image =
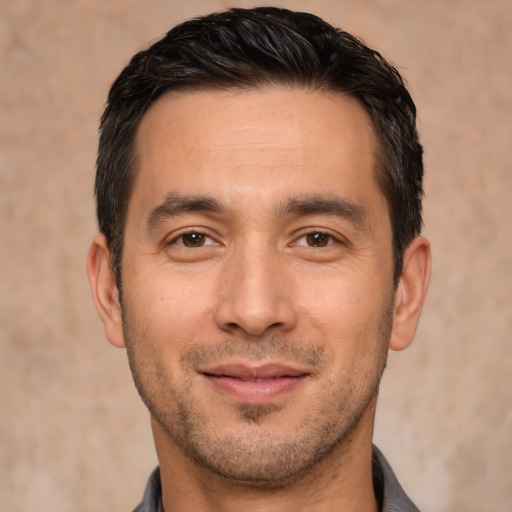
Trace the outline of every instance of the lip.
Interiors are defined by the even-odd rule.
[[[309,373],[301,369],[278,363],[268,363],[260,366],[241,364],[223,364],[200,371],[214,389],[224,395],[239,402],[254,404],[261,404],[270,402],[294,390],[307,379]]]

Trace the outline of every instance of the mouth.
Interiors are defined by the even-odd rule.
[[[311,375],[304,370],[285,365],[268,363],[260,366],[256,366],[241,364],[225,364],[206,369],[200,372],[207,380],[214,390],[236,401],[254,404],[261,404],[270,402],[294,390]]]

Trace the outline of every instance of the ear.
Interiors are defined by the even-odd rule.
[[[389,348],[396,351],[402,350],[409,346],[415,334],[420,315],[429,284],[431,264],[430,244],[424,237],[416,237],[409,245],[405,251],[403,269],[401,273],[395,294],[393,325]]]
[[[110,267],[110,250],[106,239],[104,235],[100,233],[95,236],[90,247],[87,259],[87,271],[94,302],[98,313],[104,325],[106,337],[111,344],[119,348],[124,348],[125,344],[122,325],[122,316],[118,290],[116,284],[114,274]]]

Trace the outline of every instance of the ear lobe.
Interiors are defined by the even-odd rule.
[[[429,241],[422,237],[416,237],[408,246],[404,255],[404,263],[395,294],[393,325],[389,348],[396,351],[402,350],[409,346],[414,336],[430,280],[431,258]]]
[[[115,278],[110,266],[110,251],[108,244],[104,235],[100,233],[95,236],[91,244],[87,258],[87,272],[94,302],[98,313],[104,325],[105,335],[109,342],[113,345],[119,348],[125,348],[120,300],[118,290],[115,282]]]

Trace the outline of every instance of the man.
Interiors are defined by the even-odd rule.
[[[371,445],[378,387],[389,349],[402,351],[413,339],[429,280],[430,254],[428,241],[421,237],[422,153],[415,127],[415,107],[397,71],[361,42],[312,15],[271,8],[249,10],[236,9],[188,21],[170,31],[161,41],[134,56],[112,87],[102,121],[95,188],[100,232],[93,240],[87,262],[92,293],[108,339],[116,347],[126,347],[135,384],[150,412],[159,465],[150,479],[139,511],[417,511],[404,493],[381,453]]]

